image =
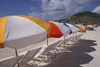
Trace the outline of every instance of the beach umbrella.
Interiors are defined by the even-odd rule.
[[[46,21],[51,24],[52,27],[49,35],[48,38],[59,38],[63,36],[64,36],[64,38],[70,33],[70,29],[66,26],[60,23],[55,22],[51,21]]]
[[[70,29],[62,24],[60,23],[55,22],[51,21],[46,21],[51,24],[52,27],[50,33],[48,37],[51,38],[51,37],[55,38],[59,38],[63,36],[65,37],[70,33]]]
[[[73,38],[74,38],[74,34],[75,32],[77,37],[77,32],[79,32],[80,31],[78,27],[76,25],[69,23],[63,23],[64,25],[70,28],[70,34],[74,33],[73,34]]]
[[[70,28],[70,34],[73,33],[79,32],[80,31],[78,27],[73,24],[69,23],[63,23],[64,25]]]
[[[22,48],[31,44],[32,44],[38,43],[45,40],[47,36],[47,35],[50,31],[51,27],[51,24],[44,21],[40,19],[33,17],[21,15],[17,15],[17,16],[12,15],[12,16],[1,17],[0,20],[0,47],[3,48],[4,48],[4,44],[5,45],[11,48],[17,48],[15,49]]]
[[[87,25],[88,28],[94,28],[93,25]]]
[[[85,30],[85,26],[74,24],[79,28],[80,32],[84,32]]]
[[[14,48],[16,52],[16,56],[18,56],[17,53],[16,49],[22,48],[32,44],[38,43],[44,41],[46,38],[47,40],[47,34],[49,34],[51,28],[51,24],[46,22],[46,21],[41,20],[41,19],[29,16],[21,15],[10,15],[12,16],[8,16],[2,17],[0,19],[0,48],[4,48],[4,45],[8,46],[6,47]]]
[[[92,25],[87,25],[87,29],[89,30],[93,30],[94,28],[94,26]]]

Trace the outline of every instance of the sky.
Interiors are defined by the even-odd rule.
[[[12,15],[23,15],[36,17],[46,21],[51,21],[63,19],[66,19],[79,12],[88,11],[94,12],[100,14],[100,0],[0,0],[0,17],[2,17],[7,16],[11,14]]]

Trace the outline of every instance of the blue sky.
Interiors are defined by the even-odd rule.
[[[75,14],[76,13],[85,11],[89,11],[93,12],[98,13],[100,14],[100,0],[0,0],[0,17],[2,17],[7,16],[11,14],[12,15],[24,15],[31,16],[39,18],[43,20],[54,20],[65,19]]]

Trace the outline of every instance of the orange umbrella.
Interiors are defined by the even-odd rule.
[[[66,26],[60,23],[55,22],[51,21],[46,21],[51,24],[52,27],[50,32],[48,38],[54,37],[55,38],[59,38],[63,36],[65,37],[70,33],[70,29]]]
[[[48,37],[47,35],[47,46],[48,44],[48,38],[52,38],[51,37],[55,38],[59,38],[63,36],[64,36],[64,40],[66,36],[70,33],[70,29],[66,26],[60,23],[55,22],[51,21],[46,21],[51,24],[52,27],[50,32],[49,35]]]

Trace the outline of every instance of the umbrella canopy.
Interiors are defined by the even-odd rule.
[[[65,37],[70,33],[70,29],[62,24],[60,23],[55,22],[51,21],[46,21],[52,25],[52,27],[49,35],[51,35],[47,37],[61,38],[59,37],[63,36]]]
[[[63,23],[64,25],[70,28],[70,34],[73,33],[80,31],[78,27],[73,24],[69,23]]]
[[[87,27],[92,28],[94,28],[93,25],[87,25]]]
[[[84,32],[85,30],[85,26],[74,24],[79,28],[80,32]]]
[[[47,21],[44,21],[38,18],[28,16],[20,15],[10,15],[12,16],[1,17],[0,20],[0,48],[4,48],[4,45],[9,46],[7,47],[18,49],[18,48],[22,48],[31,44],[33,44],[43,41],[47,38],[47,34],[49,33],[51,28],[51,24],[46,22]]]

